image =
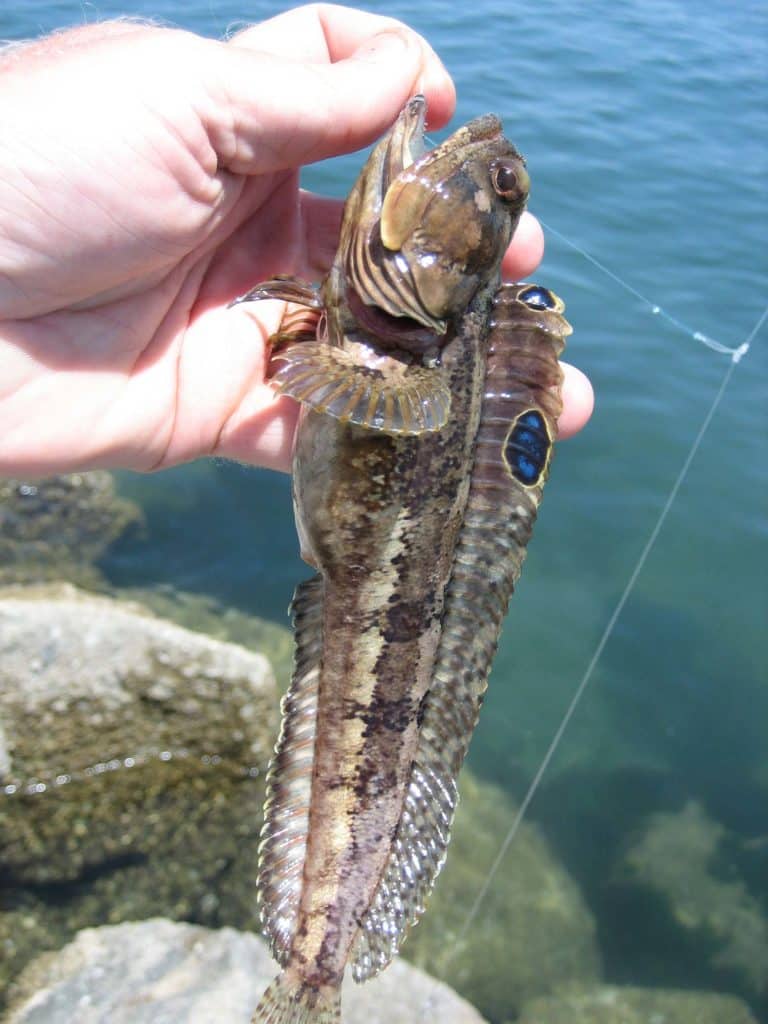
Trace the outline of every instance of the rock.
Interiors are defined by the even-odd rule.
[[[745,1003],[736,997],[703,992],[654,990],[631,987],[604,987],[535,999],[526,1005],[516,1024],[758,1024]]]
[[[12,589],[0,592],[0,722],[5,732],[3,770],[6,775],[28,778],[71,774],[72,770],[151,750],[184,750],[193,756],[216,753],[263,765],[271,749],[276,725],[274,678],[265,656],[187,630],[152,616],[143,608],[84,593],[67,584],[51,589]]]
[[[277,971],[264,943],[254,935],[225,928],[217,931],[156,919],[149,921],[83,931],[61,952],[42,956],[29,966],[15,985],[5,1024],[225,1024],[247,1024],[263,990]],[[482,1024],[481,1016],[447,987],[400,961],[369,983],[358,987],[348,978],[343,995],[345,1024],[414,1024],[433,1020],[446,1024]]]
[[[234,643],[264,654],[272,667],[281,694],[287,689],[292,671],[294,642],[292,630],[288,627],[289,617],[286,609],[284,626],[220,603],[208,595],[183,591],[167,586],[149,588],[118,588],[110,591],[111,595],[123,601],[137,602],[157,615],[187,628],[226,642]]]
[[[159,913],[213,925],[231,922],[258,929],[254,879],[264,792],[264,772],[278,724],[278,695],[265,657],[163,622],[141,607],[82,593],[68,584],[0,588],[0,873],[6,886],[0,916],[0,1005],[8,981],[43,949],[58,948],[83,927],[143,918]]]
[[[146,611],[60,585],[56,588],[8,588],[0,597],[0,859],[6,890],[0,928],[0,986],[43,948],[61,946],[82,926],[164,913],[214,923],[236,910],[256,928],[254,881],[264,793],[264,770],[275,740],[278,698],[269,664],[263,656],[208,638],[151,616]]]
[[[93,564],[126,529],[139,525],[144,519],[137,506],[116,495],[112,476],[103,470],[85,473],[54,476],[35,481],[10,479],[0,480],[0,583],[29,582],[65,578],[90,586],[98,586],[103,579]]]
[[[700,939],[707,949],[709,961],[714,968],[735,971],[756,996],[768,994],[768,921],[756,897],[752,896],[745,882],[738,877],[720,878],[716,865],[717,854],[728,839],[727,830],[709,817],[698,803],[690,800],[680,812],[651,815],[644,831],[627,853],[625,864],[630,876],[662,896],[678,927]]]
[[[503,841],[516,812],[506,795],[494,785],[479,782],[465,770],[460,779],[461,798],[445,867],[428,902],[425,914],[406,942],[402,955],[434,975],[447,981],[487,1017],[497,1021],[513,1018],[526,1001],[537,995],[549,993],[569,981],[590,982],[600,980],[601,968],[593,918],[577,886],[556,859],[535,826],[523,823],[474,920],[465,931],[465,920]]]

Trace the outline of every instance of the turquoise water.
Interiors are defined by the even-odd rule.
[[[768,303],[768,86],[768,14],[761,3],[709,5],[669,0],[511,5],[491,0],[462,5],[428,2],[360,5],[404,18],[430,38],[457,80],[459,121],[493,109],[530,163],[533,211],[679,319],[733,347],[744,341]],[[733,374],[721,404],[529,812],[581,885],[596,916],[609,980],[737,992],[766,1013],[766,994],[751,989],[743,973],[691,956],[685,934],[646,910],[638,895],[619,884],[623,850],[653,812],[676,812],[692,799],[729,831],[728,855],[712,869],[742,882],[755,906],[768,917],[768,884],[764,841],[768,831],[768,660],[766,543],[768,334],[765,327]],[[537,277],[565,298],[574,330],[567,356],[592,376],[598,398],[594,419],[581,436],[560,446],[522,584],[512,606],[471,757],[476,772],[522,798],[621,594],[728,367],[728,359],[676,330],[554,236]],[[281,476],[210,462],[147,477],[121,475],[121,490],[142,502],[149,523],[146,537],[118,549],[104,567],[116,586],[173,584],[282,622],[293,585],[303,575],[289,514],[289,481]],[[149,14],[216,36],[241,20],[259,20],[277,9],[261,2],[242,7],[216,0],[95,4],[28,0],[0,13],[0,36],[12,39],[116,13]],[[344,195],[360,160],[348,158],[306,171],[306,186]]]

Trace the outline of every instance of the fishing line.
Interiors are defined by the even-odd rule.
[[[130,755],[110,758],[79,769],[21,780],[6,779],[0,787],[0,796],[38,796],[74,783],[81,783],[102,775],[118,771],[144,767],[153,762],[167,763],[183,761],[196,762],[205,768],[230,767],[243,777],[254,778],[265,775],[266,765],[249,765],[217,753],[193,753],[185,748],[173,749],[161,749],[154,748],[142,750]]]
[[[729,354],[734,362],[738,362],[747,351],[754,332],[746,342],[736,348],[730,347],[700,331],[696,330],[671,314],[640,292],[631,284],[600,261],[584,248],[538,218],[543,227],[579,254],[590,263],[650,308],[651,313],[660,317],[695,340],[722,354]]]
[[[552,759],[594,673],[595,668],[659,535],[724,394],[737,365],[768,317],[768,305],[741,346],[735,349],[727,349],[732,358],[674,483],[620,597],[611,614],[591,658],[557,729],[550,743],[482,885],[457,934],[443,966],[451,962],[476,917],[505,856],[535,795]]]

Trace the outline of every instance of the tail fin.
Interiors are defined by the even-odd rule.
[[[251,1024],[341,1024],[341,998],[339,988],[327,986],[316,988],[291,977],[287,971],[283,971],[268,987],[254,1013]]]

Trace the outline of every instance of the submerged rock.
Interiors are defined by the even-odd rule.
[[[526,1005],[516,1024],[758,1024],[747,1006],[738,998],[706,992],[696,992],[601,986],[594,989],[535,999]]]
[[[104,582],[94,564],[113,542],[129,528],[143,523],[142,513],[135,504],[117,496],[112,475],[103,470],[85,473],[53,476],[34,481],[11,479],[0,480],[0,583],[34,582],[66,578],[87,586],[97,586]]]
[[[264,943],[254,935],[227,928],[216,931],[158,919],[149,921],[83,931],[62,952],[42,956],[28,967],[15,986],[6,1024],[162,1024],[209,1024],[214,1021],[230,1024],[247,1024],[262,992],[276,970]],[[480,1015],[448,988],[400,961],[378,978],[360,987],[348,981],[343,995],[345,1024],[419,1024],[429,1020],[445,1024],[483,1024]]]
[[[522,824],[473,921],[466,927],[467,915],[484,882],[516,811],[505,794],[492,784],[480,783],[465,770],[460,779],[461,797],[445,867],[423,917],[406,942],[402,954],[432,974],[447,981],[492,1020],[512,1019],[526,1001],[537,995],[551,992],[569,981],[592,982],[600,979],[601,967],[594,920],[577,886],[557,860],[534,825]]]
[[[700,939],[707,949],[709,961],[713,967],[735,972],[756,996],[768,995],[768,918],[742,879],[729,866],[727,878],[718,870],[717,857],[728,838],[727,830],[709,817],[698,803],[691,801],[678,813],[661,813],[650,816],[644,831],[626,854],[625,866],[631,877],[661,895],[677,926]]]

